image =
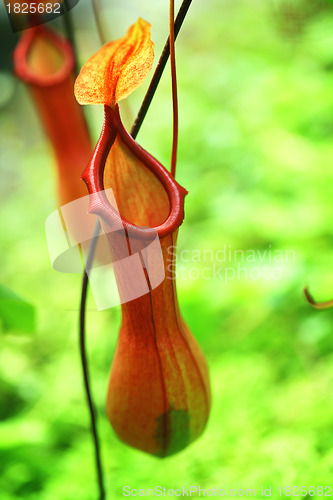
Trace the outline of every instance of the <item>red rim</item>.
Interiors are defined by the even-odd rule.
[[[24,32],[14,51],[13,57],[14,61],[14,70],[18,77],[27,83],[38,86],[47,87],[53,86],[61,83],[67,79],[69,74],[72,72],[74,65],[74,55],[71,46],[68,41],[61,37],[54,31],[42,26],[37,26]],[[31,70],[28,64],[28,53],[37,37],[43,37],[48,39],[62,54],[64,58],[64,62],[59,70],[53,74],[48,76],[42,76],[36,72]]]
[[[120,223],[130,236],[141,238],[152,239],[156,238],[156,232],[160,238],[162,238],[173,232],[182,224],[184,217],[184,201],[187,191],[175,181],[174,177],[152,156],[137,144],[124,128],[120,118],[118,105],[113,109],[106,105],[104,106],[104,122],[102,132],[94,152],[92,160],[83,174],[82,178],[87,185],[90,196],[90,203],[89,212],[100,216],[109,226],[119,228]],[[170,205],[170,211],[168,217],[161,225],[154,227],[143,227],[137,226],[121,216],[117,211],[113,209],[108,200],[104,191],[103,176],[106,159],[118,133],[124,143],[137,158],[156,176],[163,186],[168,196]]]

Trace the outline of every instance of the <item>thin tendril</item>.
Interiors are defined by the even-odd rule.
[[[304,293],[307,300],[310,305],[317,309],[327,309],[333,307],[333,299],[326,301],[321,302],[317,302],[312,296],[309,291],[308,287],[305,287],[304,289]]]
[[[97,428],[97,415],[90,387],[90,380],[85,341],[85,312],[88,287],[88,275],[93,263],[94,256],[101,228],[99,220],[98,220],[95,226],[88,253],[85,271],[83,275],[82,289],[80,309],[80,350],[85,390],[90,414],[91,424],[91,428],[93,437],[95,453],[95,457],[99,494],[99,500],[105,500],[105,492],[102,463],[101,460],[99,440]]]
[[[136,119],[131,130],[131,136],[135,139],[146,115],[153,98],[163,72],[167,62],[170,54],[169,36],[164,47],[149,87],[141,106]],[[189,8],[193,0],[183,0],[182,4],[179,10],[174,24],[174,28],[175,40],[176,40],[180,30]]]
[[[99,493],[99,500],[104,500],[106,496],[104,485],[103,472],[103,468],[100,453],[100,447],[97,426],[97,415],[90,386],[90,381],[88,363],[86,352],[85,341],[86,307],[88,284],[88,272],[92,265],[95,253],[98,238],[101,228],[99,219],[94,230],[93,239],[88,251],[86,269],[83,275],[82,288],[80,307],[80,329],[79,333],[80,341],[80,350],[83,370],[85,390],[90,414],[92,431],[95,451],[95,461],[97,474]],[[132,128],[130,134],[135,139],[141,127],[153,98],[163,72],[170,54],[170,44],[168,39],[163,50],[154,74],[149,87]],[[174,24],[174,38],[176,39],[191,4],[193,0],[184,0],[180,8]]]
[[[92,4],[95,22],[97,27],[97,30],[101,44],[103,45],[107,42],[108,38],[106,34],[105,24],[103,23],[99,14],[100,14],[101,6],[100,0],[92,0]]]
[[[75,74],[77,75],[79,72],[77,57],[78,52],[77,51],[77,45],[76,43],[73,22],[71,12],[71,11],[67,9],[63,9],[65,10],[63,17],[63,22],[66,35],[66,37],[70,43],[73,49],[74,55],[75,60],[74,65]]]
[[[170,57],[171,67],[172,89],[173,115],[173,139],[172,144],[171,167],[171,174],[175,177],[176,166],[177,158],[178,136],[178,106],[177,83],[176,71],[175,48],[175,43],[174,20],[174,0],[170,0],[170,5],[169,24],[170,34],[169,38],[170,42]]]

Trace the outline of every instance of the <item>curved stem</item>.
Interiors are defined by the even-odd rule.
[[[99,440],[97,428],[97,413],[93,401],[90,385],[90,380],[85,341],[85,314],[88,284],[88,275],[91,268],[101,228],[99,220],[98,220],[95,227],[88,253],[86,265],[86,269],[83,276],[80,311],[80,351],[84,382],[85,389],[91,420],[91,427],[94,444],[95,454],[95,459],[99,493],[99,500],[105,500],[105,493],[103,471],[101,460]]]
[[[317,309],[327,309],[331,307],[333,307],[333,299],[327,301],[319,302],[315,301],[315,300],[310,293],[307,286],[304,289],[304,293],[306,298],[310,305]]]
[[[178,136],[178,106],[177,83],[176,71],[175,48],[174,18],[174,0],[170,0],[170,7],[169,24],[170,34],[169,38],[170,42],[170,57],[171,67],[172,89],[173,115],[173,139],[172,144],[171,167],[171,174],[175,177],[176,166],[177,158]]]

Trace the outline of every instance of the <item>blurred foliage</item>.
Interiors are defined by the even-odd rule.
[[[34,307],[12,292],[12,291],[0,284],[0,317],[2,324],[4,330],[13,330],[11,331],[19,330],[27,332],[35,330],[35,312]]]
[[[177,44],[180,113],[180,142],[177,180],[190,191],[186,201],[186,220],[179,233],[178,286],[181,310],[204,350],[210,366],[214,405],[205,435],[186,451],[162,461],[124,446],[116,438],[106,419],[104,407],[107,380],[120,322],[119,309],[97,312],[91,299],[87,319],[88,342],[94,393],[98,411],[103,459],[110,498],[122,498],[122,487],[189,486],[235,488],[288,485],[330,485],[333,471],[333,310],[317,312],[306,303],[301,289],[307,282],[318,301],[333,297],[333,2],[317,0],[318,9],[308,8],[301,1],[211,0],[194,2]],[[45,218],[55,209],[53,159],[26,91],[6,72],[0,78],[6,85],[6,98],[1,99],[0,131],[1,155],[1,282],[37,309],[37,325],[33,335],[1,334],[0,365],[0,500],[24,499],[63,500],[96,498],[95,474],[88,416],[82,384],[77,335],[81,276],[56,273],[50,265],[44,234]],[[171,131],[170,77],[167,70],[137,140],[167,165],[170,161]],[[138,15],[150,21],[157,56],[167,34],[167,2],[126,1],[105,7],[105,19],[109,19],[110,37],[121,36]],[[89,4],[84,0],[73,11],[81,63],[99,46]],[[102,111],[99,107],[87,111],[96,138],[101,127]],[[128,112],[128,124],[135,114],[146,87],[141,88],[130,99],[132,111]],[[246,251],[255,251],[254,261],[244,257]]]

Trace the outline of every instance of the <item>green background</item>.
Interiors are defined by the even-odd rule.
[[[93,390],[99,415],[99,425],[108,498],[122,498],[122,487],[145,488],[161,485],[170,488],[195,485],[205,488],[257,488],[272,486],[272,498],[278,498],[278,485],[333,485],[333,310],[316,311],[307,304],[302,289],[307,283],[318,300],[333,298],[333,5],[328,1],[194,0],[177,44],[180,120],[177,180],[190,191],[186,201],[186,219],[179,233],[178,284],[180,307],[188,324],[201,345],[210,367],[213,401],[209,423],[203,436],[186,450],[162,461],[120,444],[106,419],[104,405],[108,376],[121,317],[118,307],[98,313],[91,297],[88,304],[87,337]],[[54,159],[26,89],[11,76],[9,55],[15,39],[9,31],[0,79],[1,211],[1,271],[0,314],[3,323],[0,352],[0,499],[85,500],[97,498],[93,453],[78,350],[78,312],[81,276],[58,273],[51,268],[44,231],[45,218],[56,208]],[[120,37],[139,15],[151,23],[157,59],[168,32],[168,2],[152,2],[112,2],[102,10],[110,38]],[[170,161],[172,115],[168,67],[137,141],[167,166]],[[83,0],[72,10],[81,64],[100,46],[89,2]],[[121,112],[130,127],[149,80],[128,99]],[[88,118],[96,140],[102,124],[102,107],[87,108]],[[240,250],[222,263],[215,258],[219,249]],[[257,259],[243,259],[240,251],[255,251]],[[180,255],[200,255],[201,261],[182,259]],[[226,267],[235,271],[235,279],[226,280]],[[221,273],[206,277],[215,266]],[[7,22],[2,8],[2,27]],[[274,261],[270,254],[283,256]],[[60,19],[54,25],[61,30]]]

